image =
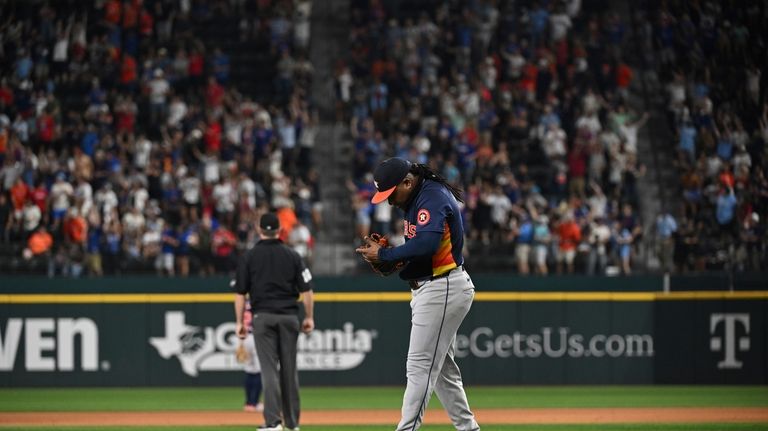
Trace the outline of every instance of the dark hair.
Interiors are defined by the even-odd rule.
[[[439,183],[445,186],[459,202],[464,203],[463,190],[448,183],[444,177],[433,170],[428,166],[424,164],[419,164],[413,163],[409,172],[424,179],[428,179]]]

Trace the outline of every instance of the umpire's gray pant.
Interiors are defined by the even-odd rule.
[[[264,391],[264,415],[265,423],[269,425],[282,423],[288,428],[295,428],[299,426],[300,406],[298,374],[296,361],[297,355],[297,343],[300,327],[298,316],[294,315],[272,314],[259,312],[254,314],[252,322],[253,332],[257,353],[261,366],[262,379]]]
[[[480,429],[469,407],[462,381],[460,371],[454,360],[454,347],[457,330],[468,312],[474,297],[474,286],[468,274],[460,269],[455,269],[446,277],[418,283],[419,288],[411,293],[412,325],[407,362],[407,386],[404,395],[401,420],[397,428],[398,431],[412,431],[420,428],[424,413],[433,391],[437,393],[438,398],[447,412],[455,428],[462,431],[474,431]]]

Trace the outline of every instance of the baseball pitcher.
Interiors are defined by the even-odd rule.
[[[355,250],[379,273],[387,276],[401,268],[400,277],[408,282],[412,291],[412,324],[407,361],[407,382],[398,431],[420,429],[424,412],[434,390],[457,430],[472,431],[481,429],[468,405],[459,368],[454,360],[454,347],[457,330],[468,312],[474,297],[474,285],[464,267],[462,251],[464,240],[462,218],[458,202],[463,202],[461,190],[451,185],[425,165],[411,163],[403,158],[391,158],[382,162],[374,171],[374,181],[377,191],[371,201],[375,204],[387,201],[405,212],[405,243],[397,247],[388,247],[384,241],[366,237],[363,245]]]

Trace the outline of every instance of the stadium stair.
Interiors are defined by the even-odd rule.
[[[333,275],[348,274],[355,268],[357,261],[354,251],[354,212],[352,208],[346,184],[352,170],[353,144],[346,124],[336,123],[335,116],[335,79],[333,74],[336,67],[336,61],[345,57],[348,50],[349,18],[350,5],[348,0],[332,0],[313,3],[311,22],[312,36],[309,57],[315,69],[311,91],[314,104],[320,115],[320,124],[314,151],[314,164],[320,172],[321,198],[324,206],[323,225],[317,236],[313,271],[319,275]]]
[[[655,70],[655,54],[653,46],[648,46],[637,19],[631,19],[637,9],[629,3],[622,3],[616,7],[623,21],[632,24],[629,28],[630,43],[637,48],[629,51],[636,78],[633,83],[630,105],[637,112],[649,112],[649,120],[639,132],[638,147],[638,162],[646,167],[646,175],[638,179],[639,211],[643,221],[645,257],[641,260],[646,269],[652,271],[660,268],[660,261],[656,253],[655,238],[655,221],[657,216],[663,212],[668,211],[675,213],[675,197],[680,195],[680,185],[675,166],[673,164],[675,147],[670,145],[674,140],[667,125],[666,110],[666,101],[653,95],[659,94],[658,82]]]

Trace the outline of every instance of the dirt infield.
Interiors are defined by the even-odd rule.
[[[480,424],[569,424],[656,423],[745,423],[768,422],[768,408],[530,408],[526,409],[479,409],[474,411]],[[172,426],[197,425],[202,426],[233,425],[253,425],[261,422],[261,415],[236,411],[173,411],[153,412],[12,412],[0,413],[0,429],[4,426],[84,426],[88,425],[119,426],[133,425]],[[308,410],[302,412],[302,425],[314,425],[393,424],[398,421],[401,413],[397,410]],[[451,424],[443,410],[428,410],[425,419],[425,424]]]

